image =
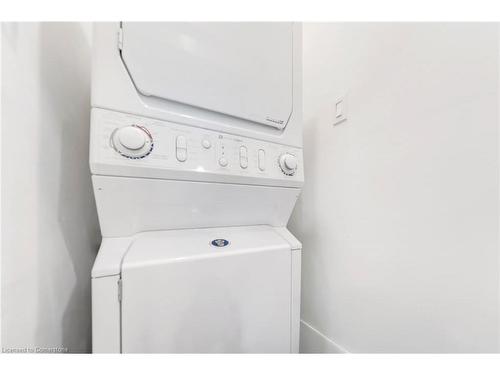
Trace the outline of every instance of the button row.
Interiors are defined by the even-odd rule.
[[[183,162],[187,160],[187,142],[185,136],[177,136],[176,141],[176,157],[179,162]],[[240,158],[240,167],[245,170],[248,166],[248,152],[247,147],[241,145],[239,154]],[[258,167],[260,171],[265,171],[266,167],[265,151],[262,149],[258,149]],[[228,164],[228,161],[223,155],[219,160],[219,165],[225,168]],[[206,149],[208,149],[212,146],[208,139],[204,139],[202,142],[202,146]]]
[[[245,146],[241,146],[239,155],[240,159],[240,167],[245,170],[248,166],[248,151],[246,147]],[[260,171],[265,171],[266,167],[265,152],[263,149],[259,149],[258,152],[258,167]],[[227,167],[228,163],[227,159],[223,156],[219,158],[219,165],[223,167]]]

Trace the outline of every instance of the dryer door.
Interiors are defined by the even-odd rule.
[[[292,81],[293,29],[291,23],[137,23],[124,22],[122,26],[122,58],[137,89],[141,94],[190,105],[248,120],[281,129],[285,127],[292,111]]]
[[[290,352],[291,276],[291,247],[270,227],[260,226],[151,232],[143,234],[134,242],[124,259],[122,267],[122,352],[174,353],[243,352]]]

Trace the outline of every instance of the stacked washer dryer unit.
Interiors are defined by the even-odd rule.
[[[289,23],[109,23],[96,25],[94,31],[90,165],[103,241],[92,271],[93,352],[298,352],[299,334],[301,244],[285,229],[303,183],[301,108],[301,26]]]

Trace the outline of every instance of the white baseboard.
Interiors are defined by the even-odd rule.
[[[348,351],[323,334],[315,328],[309,324],[301,320],[300,335],[300,353],[348,353]]]

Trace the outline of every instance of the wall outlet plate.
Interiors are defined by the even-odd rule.
[[[348,96],[344,95],[340,97],[339,97],[335,100],[334,107],[334,116],[333,125],[337,125],[347,120],[347,109],[348,111],[347,102],[347,97]]]

